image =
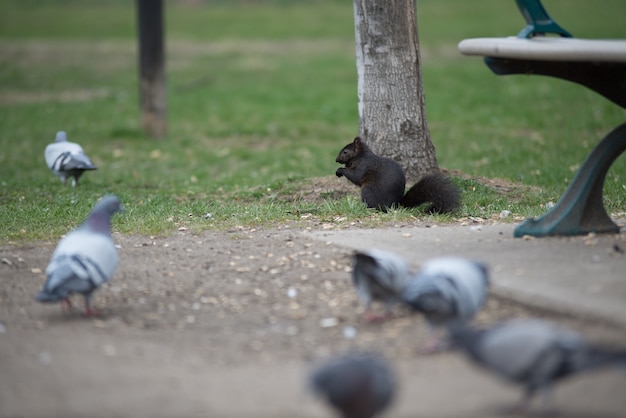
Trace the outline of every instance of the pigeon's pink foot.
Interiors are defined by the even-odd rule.
[[[365,322],[370,323],[383,322],[394,318],[394,314],[390,312],[386,312],[383,314],[377,314],[371,311],[367,311],[364,315],[364,318]]]
[[[82,312],[82,316],[87,317],[101,317],[102,315],[103,314],[99,311],[88,307]]]
[[[440,333],[435,333],[434,335],[425,345],[420,351],[421,354],[426,354],[426,355],[439,353],[450,350],[452,347],[450,340]]]
[[[71,302],[69,298],[65,298],[61,300],[61,309],[64,311],[71,312],[73,311],[73,307]]]

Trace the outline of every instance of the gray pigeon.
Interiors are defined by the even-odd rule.
[[[320,366],[313,371],[310,378],[310,385],[313,391],[324,398],[326,402],[344,418],[370,418],[381,414],[392,402],[395,390],[395,377],[391,368],[383,358],[373,354],[351,353],[334,359]]]
[[[55,141],[47,146],[45,150],[45,159],[48,166],[61,180],[62,184],[65,185],[68,178],[72,176],[72,186],[76,186],[84,171],[89,170],[96,170],[97,168],[89,159],[79,144],[67,141],[67,136],[65,131],[59,131],[56,135]]]
[[[118,262],[117,250],[111,237],[110,227],[111,219],[115,213],[123,210],[120,200],[115,196],[106,196],[97,202],[85,221],[82,225],[68,234],[60,241],[52,255],[50,262],[46,270],[47,278],[42,290],[34,297],[37,301],[46,303],[61,302],[71,308],[69,297],[72,293],[79,293],[84,296],[85,306],[85,315],[91,315],[95,314],[90,305],[90,299],[93,291],[101,285],[111,279],[116,269]]]
[[[525,390],[522,401],[512,409],[522,413],[528,406],[533,396],[538,392],[543,394],[544,407],[548,406],[550,390],[553,383],[572,375],[601,367],[620,365],[626,368],[626,349],[607,348],[586,343],[580,335],[572,330],[564,328],[545,320],[535,319],[518,319],[504,322],[487,329],[474,329],[465,324],[457,323],[450,326],[450,332],[453,342],[464,351],[471,360],[501,377],[524,386]]]
[[[397,302],[401,302],[401,296],[410,278],[410,273],[407,265],[402,258],[391,252],[373,249],[366,252],[356,252],[354,256],[352,278],[353,284],[356,289],[359,298],[366,308],[365,317],[367,321],[381,320],[389,316],[391,307]],[[386,312],[384,316],[376,315],[371,308],[374,301],[384,302]]]
[[[402,296],[403,301],[413,309],[421,312],[432,327],[445,331],[442,326],[455,321],[468,322],[482,306],[486,300],[489,281],[486,266],[481,263],[457,257],[439,257],[426,262],[420,271],[408,284]],[[445,348],[445,344],[440,337],[433,339],[425,348],[423,352],[433,352]]]

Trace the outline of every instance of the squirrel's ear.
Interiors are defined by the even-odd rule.
[[[357,147],[361,147],[362,144],[361,139],[360,137],[356,137],[353,142],[353,144]]]

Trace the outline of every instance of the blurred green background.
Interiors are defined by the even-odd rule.
[[[146,137],[140,127],[135,2],[119,0],[0,0],[0,237],[6,242],[56,238],[82,220],[97,198],[106,193],[119,194],[129,212],[115,221],[115,228],[125,233],[163,234],[184,226],[196,230],[294,222],[359,222],[369,225],[428,216],[418,211],[397,210],[387,214],[372,213],[361,206],[355,186],[353,196],[312,200],[301,197],[301,192],[315,184],[318,176],[334,176],[336,153],[358,133],[353,8],[349,1],[166,1],[168,109],[168,137],[158,141]],[[444,222],[468,216],[494,217],[504,208],[513,212],[513,220],[544,213],[546,202],[557,200],[588,153],[605,134],[626,119],[626,111],[587,89],[558,79],[522,76],[496,77],[478,58],[459,55],[457,42],[467,37],[515,35],[525,24],[513,1],[419,0],[417,9],[428,122],[440,166],[466,174],[454,179],[463,190],[464,205],[456,215],[436,218]],[[577,37],[626,39],[626,1],[543,0],[552,17]],[[44,164],[43,151],[58,130],[66,130],[70,141],[79,142],[100,170],[84,174],[78,189],[64,188]],[[626,205],[626,163],[622,155],[607,175],[605,199],[609,212],[624,212]],[[504,179],[520,186],[510,193],[497,192],[472,179],[481,176]]]

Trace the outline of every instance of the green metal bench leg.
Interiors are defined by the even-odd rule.
[[[600,233],[619,233],[619,228],[611,219],[606,212],[602,200],[604,180],[611,165],[626,149],[626,122],[609,133],[595,148],[589,155],[580,168],[572,182],[557,204],[547,213],[536,219],[528,219],[514,230],[514,237],[521,237],[527,235],[538,237],[549,236],[583,235],[591,232]]]

